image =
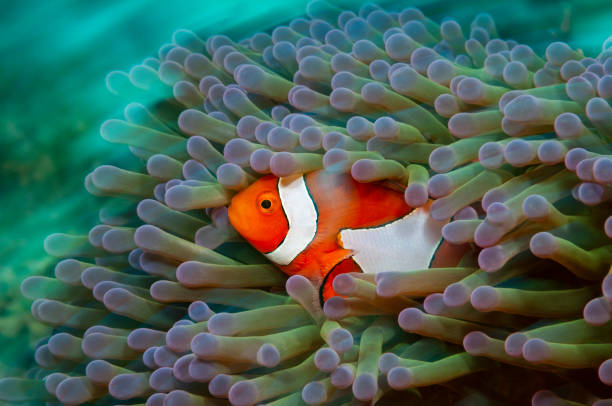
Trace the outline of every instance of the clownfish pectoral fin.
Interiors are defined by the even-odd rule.
[[[342,248],[324,254],[319,257],[318,261],[322,271],[323,271],[323,275],[327,275],[335,266],[344,260],[351,257],[354,253],[352,251],[347,249]]]

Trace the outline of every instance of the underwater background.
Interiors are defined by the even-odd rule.
[[[148,56],[154,55],[159,47],[170,40],[173,31],[180,28],[191,29],[204,38],[212,34],[226,34],[235,39],[274,27],[304,13],[306,1],[277,1],[113,0],[65,1],[32,0],[17,2],[1,1],[0,30],[2,60],[0,74],[0,338],[0,376],[19,375],[33,364],[32,345],[50,329],[35,321],[29,313],[30,301],[22,298],[18,286],[26,276],[50,274],[57,260],[44,253],[43,239],[52,232],[84,234],[96,221],[95,198],[85,192],[83,182],[85,175],[100,164],[113,164],[129,169],[132,158],[126,147],[119,147],[103,141],[99,134],[99,126],[105,120],[118,115],[125,105],[107,91],[104,78],[109,71],[117,69],[126,70]],[[451,15],[464,25],[480,12],[489,12],[494,17],[501,37],[530,44],[539,55],[552,40],[566,41],[574,48],[581,48],[587,56],[595,56],[601,51],[601,44],[611,33],[612,5],[608,0],[578,1],[491,1],[483,8],[481,1],[443,1],[377,2],[388,8],[397,10],[410,5],[417,6],[434,21]],[[331,1],[344,8],[357,8],[362,1]]]

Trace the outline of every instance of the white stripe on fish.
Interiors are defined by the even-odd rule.
[[[289,177],[279,178],[278,185],[278,190],[284,212],[288,222],[288,231],[286,236],[279,246],[271,252],[264,254],[270,260],[280,265],[288,265],[302,252],[307,248],[316,235],[317,229],[318,214],[314,203],[309,193],[303,176]]]
[[[432,259],[441,241],[441,229],[446,222],[434,220],[429,214],[428,210],[424,208],[417,208],[407,215],[393,222],[375,228],[353,229],[343,229],[340,233],[343,248],[353,251],[353,259],[365,273],[375,273],[387,271],[407,271],[425,269],[429,268]]]

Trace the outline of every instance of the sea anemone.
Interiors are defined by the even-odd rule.
[[[177,30],[171,43],[127,72],[111,72],[107,78],[108,89],[126,99],[125,120],[111,119],[102,124],[101,135],[106,141],[126,145],[142,163],[140,171],[102,165],[84,179],[87,191],[103,200],[99,223],[86,235],[53,234],[45,240],[45,250],[61,260],[55,268],[55,277],[33,276],[22,282],[22,293],[33,301],[32,316],[56,330],[36,347],[36,367],[24,378],[0,379],[0,401],[63,404],[229,405],[468,404],[608,404],[612,382],[612,203],[612,41],[606,41],[599,56],[590,57],[562,42],[552,42],[540,56],[530,46],[499,38],[492,16],[479,13],[466,31],[456,20],[433,21],[414,7],[391,13],[369,2],[353,12],[316,0],[309,3],[306,17],[238,42],[220,34],[204,40],[188,30]],[[228,222],[227,207],[234,195],[265,173],[283,177],[322,169],[351,173],[356,180],[401,187],[409,206],[420,207],[432,200],[430,215],[437,220],[451,220],[442,230],[447,242],[472,249],[456,266],[399,272],[341,274],[332,282],[337,295],[320,305],[317,287],[301,275],[288,278],[240,238]]]

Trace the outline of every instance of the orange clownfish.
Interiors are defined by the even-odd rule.
[[[233,197],[228,212],[231,224],[250,244],[288,275],[303,275],[320,288],[320,298],[324,300],[335,295],[331,282],[336,275],[347,272],[377,273],[383,271],[406,271],[429,268],[442,242],[441,229],[445,222],[436,221],[428,214],[428,206],[414,209],[406,204],[403,194],[378,184],[357,182],[348,174],[341,174],[320,170],[308,174],[280,178],[270,175],[264,176]]]

